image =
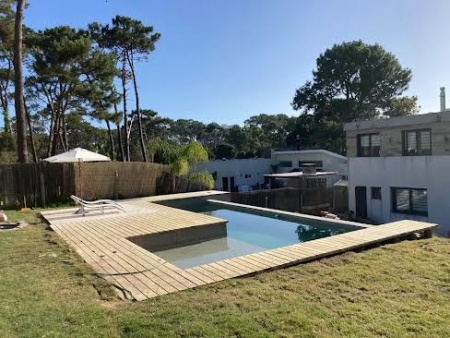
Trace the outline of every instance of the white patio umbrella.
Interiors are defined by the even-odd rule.
[[[83,194],[82,189],[82,179],[81,162],[101,162],[112,161],[109,157],[81,148],[76,148],[66,152],[44,159],[44,161],[51,163],[74,163],[79,162],[80,190],[81,195],[80,197],[81,199]]]
[[[112,161],[109,157],[96,153],[87,150],[82,148],[76,148],[71,150],[51,157],[45,159],[43,160],[52,163],[63,163],[84,162],[91,162]]]

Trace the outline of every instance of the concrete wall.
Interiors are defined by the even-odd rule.
[[[213,161],[196,163],[193,167],[194,170],[205,170],[211,173],[217,172],[216,189],[221,190],[223,189],[222,184],[222,177],[234,177],[235,186],[247,186],[249,187],[254,186],[259,183],[264,184],[264,174],[271,173],[271,166],[270,168],[271,160],[269,159],[236,159],[234,160],[217,160]]]
[[[450,231],[450,177],[448,173],[450,169],[450,156],[412,156],[410,157],[393,157],[349,158],[349,209],[355,211],[355,186],[363,186],[367,187],[367,199],[368,217],[376,222],[385,223],[403,219],[408,219],[438,223],[437,234],[447,237]],[[428,217],[400,214],[391,212],[391,187],[420,188],[427,188],[428,210]],[[381,200],[371,200],[371,187],[381,187]]]

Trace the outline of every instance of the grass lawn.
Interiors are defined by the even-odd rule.
[[[16,231],[0,231],[0,337],[256,337],[449,337],[450,330],[450,240],[438,238],[388,245],[360,253],[350,253],[282,270],[261,274],[254,277],[230,280],[137,303],[120,301],[105,282],[95,276],[87,265],[59,238],[35,217],[34,213],[6,212],[12,221],[24,219],[31,225]]]

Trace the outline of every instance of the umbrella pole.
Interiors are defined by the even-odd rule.
[[[83,191],[82,178],[81,173],[82,175],[81,164],[81,159],[78,159],[78,167],[79,175],[78,173],[79,179],[79,184],[78,182],[79,190],[79,194],[80,194],[79,198],[82,199],[83,199]],[[81,205],[79,209],[74,213],[78,214],[82,214],[84,217],[84,212],[83,205]]]

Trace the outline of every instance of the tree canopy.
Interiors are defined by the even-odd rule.
[[[411,70],[402,67],[396,57],[378,44],[370,45],[358,40],[335,45],[320,55],[316,62],[317,68],[313,72],[313,80],[307,82],[296,91],[292,104],[294,110],[301,110],[306,113],[312,112],[321,119],[331,121],[348,122],[358,120],[375,118],[382,115],[393,116],[408,114],[416,111],[416,98],[401,97],[402,93],[407,90],[412,76]]]
[[[291,106],[305,115],[310,113],[313,117],[301,116],[296,128],[296,134],[300,136],[302,144],[311,144],[340,153],[345,153],[345,136],[343,130],[343,123],[376,118],[410,115],[418,112],[417,97],[401,96],[407,90],[413,74],[410,69],[402,67],[396,57],[378,44],[366,44],[359,40],[336,44],[318,57],[312,79],[296,90]]]

